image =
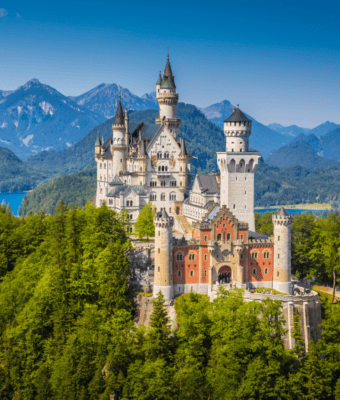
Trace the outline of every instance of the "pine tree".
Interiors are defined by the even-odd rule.
[[[153,221],[153,219],[156,214],[156,207],[151,204],[153,203],[149,202],[148,202],[141,211],[139,215],[137,220],[134,225],[134,235],[140,238],[147,237],[147,239],[150,237],[154,237],[155,233],[155,229]]]
[[[295,338],[295,347],[293,351],[293,354],[298,358],[296,359],[301,360],[305,355],[305,347],[303,338],[301,333],[300,326],[300,316],[296,309],[294,312],[293,324],[293,328],[291,331],[291,335],[294,340]]]

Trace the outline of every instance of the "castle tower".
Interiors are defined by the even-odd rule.
[[[101,143],[100,138],[98,133],[97,138],[95,144],[95,155],[97,155],[101,153]]]
[[[157,213],[154,218],[155,232],[155,261],[154,284],[154,290],[153,295],[157,297],[158,291],[162,292],[166,301],[170,301],[174,298],[173,281],[173,257],[172,234],[172,228],[174,224],[174,220],[173,217],[169,217],[165,210]]]
[[[252,121],[245,116],[239,108],[234,108],[233,113],[229,118],[224,121],[224,131],[226,138],[226,152],[217,152],[217,160],[221,175],[220,195],[221,205],[226,205],[239,221],[248,223],[250,231],[255,231],[254,204],[254,175],[260,155],[257,151],[249,151],[249,138],[251,134]]]
[[[166,126],[175,139],[177,139],[179,124],[180,126],[180,119],[177,118],[177,105],[179,97],[176,92],[176,88],[174,78],[172,72],[168,54],[166,65],[163,76],[163,78],[160,73],[158,80],[156,84],[156,98],[159,104],[160,110],[160,117],[156,121],[157,124],[162,124]]]
[[[190,185],[190,178],[188,166],[191,162],[192,158],[191,154],[189,154],[186,148],[184,137],[182,137],[181,142],[181,151],[178,157],[180,171],[179,176],[179,190],[184,194]]]
[[[117,175],[118,176],[126,171],[126,163],[125,156],[127,148],[125,135],[126,129],[126,118],[125,120],[121,100],[121,95],[119,95],[119,101],[116,114],[114,123],[112,126],[112,142],[111,146],[112,160],[112,167],[113,176]]]
[[[292,295],[291,274],[291,225],[293,220],[292,216],[288,215],[284,208],[282,207],[278,214],[274,214],[272,217],[274,228],[274,254],[273,277],[273,288],[283,293]]]

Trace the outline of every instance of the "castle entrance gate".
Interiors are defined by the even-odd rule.
[[[230,267],[228,266],[221,266],[218,272],[218,282],[221,283],[230,283],[232,280],[232,271]]]

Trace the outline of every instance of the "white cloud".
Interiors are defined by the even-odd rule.
[[[16,16],[16,18],[19,19],[23,18],[22,17],[17,11]]]
[[[0,8],[0,18],[4,17],[8,15],[8,10],[4,9],[5,8]]]

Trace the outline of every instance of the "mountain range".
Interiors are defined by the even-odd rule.
[[[40,158],[47,157],[45,152],[62,152],[76,144],[89,132],[101,123],[115,114],[120,93],[121,94],[123,106],[135,111],[148,110],[158,110],[158,104],[154,92],[138,97],[125,88],[115,84],[102,84],[79,96],[67,97],[51,87],[41,83],[36,78],[13,91],[0,91],[0,145],[9,148],[19,157],[24,160],[35,154]],[[264,158],[268,158],[275,150],[289,145],[290,141],[299,135],[313,132],[316,136],[320,136],[340,126],[329,121],[311,130],[294,126],[283,127],[279,124],[264,125],[248,115],[253,121],[253,130],[250,140],[250,147],[261,152]],[[205,108],[200,109],[207,119],[222,129],[223,122],[233,111],[233,106],[228,99]],[[315,150],[322,156],[322,150]]]

